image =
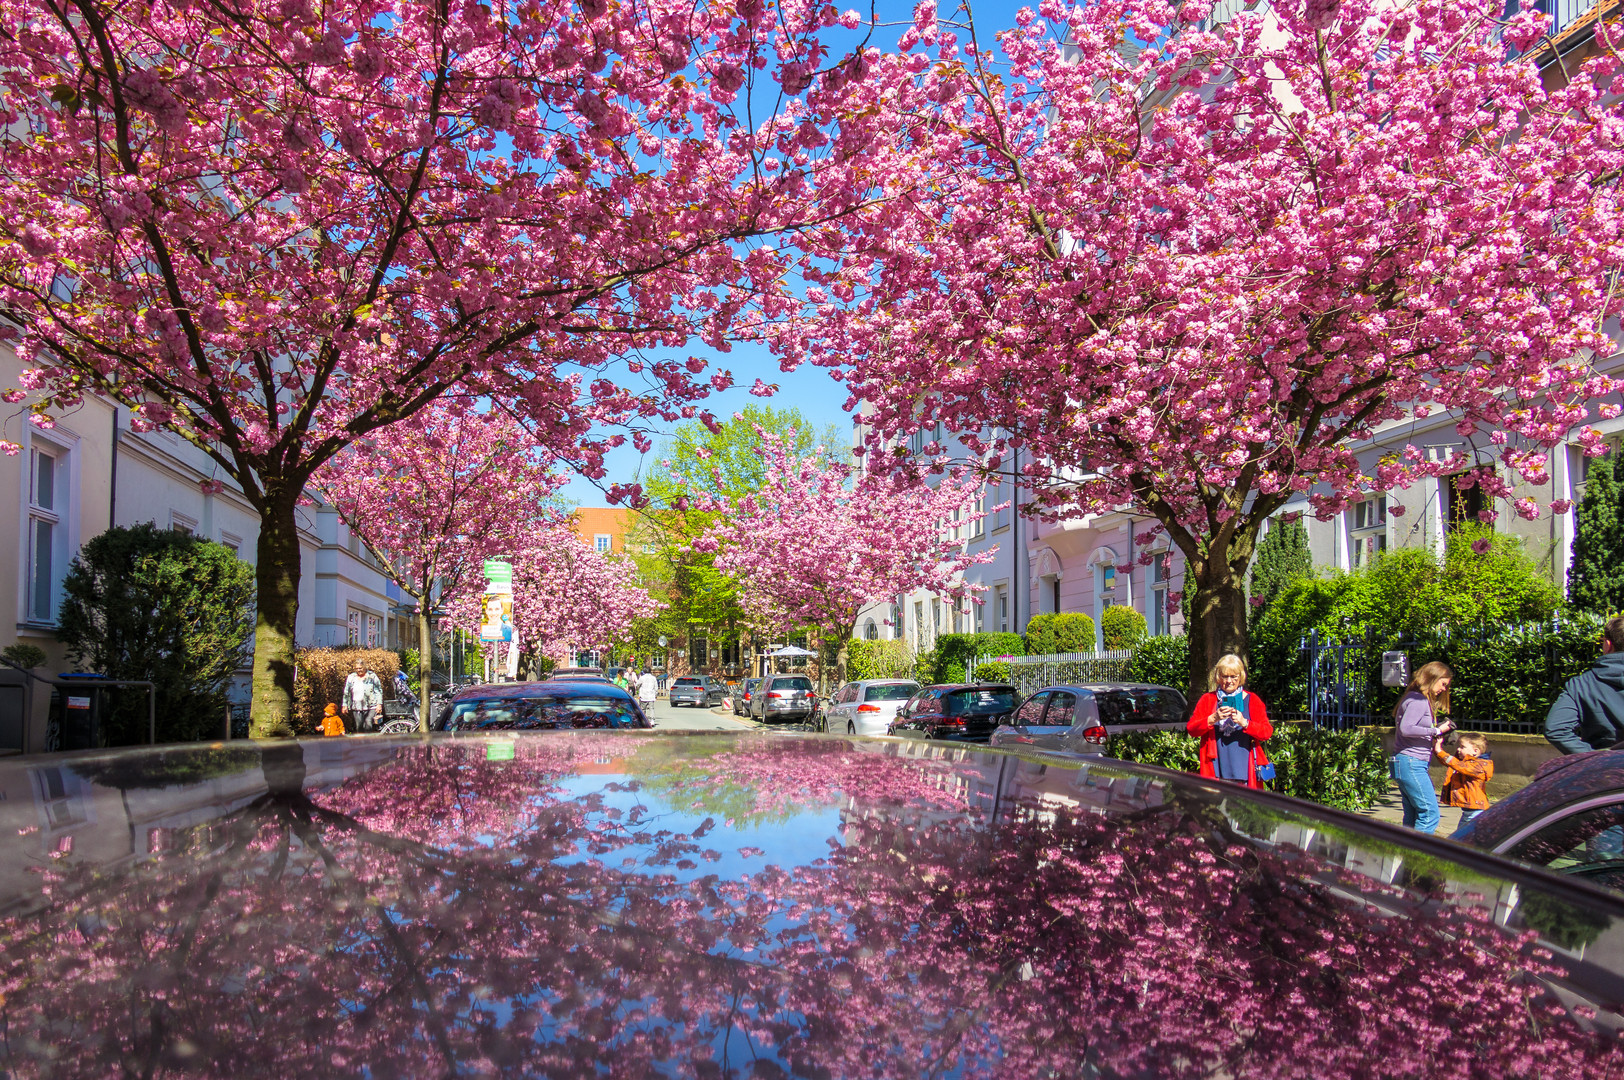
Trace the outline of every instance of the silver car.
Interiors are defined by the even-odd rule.
[[[810,679],[804,675],[774,675],[765,677],[755,689],[750,706],[750,714],[753,719],[766,723],[778,721],[805,721],[812,718],[816,711],[816,697]]]
[[[710,676],[689,676],[676,678],[671,685],[668,696],[671,706],[689,705],[699,707],[707,707],[721,702],[727,693],[726,686]]]
[[[919,682],[903,679],[873,679],[847,683],[831,700],[824,712],[823,730],[858,735],[886,735],[892,720],[903,704],[921,688]]]
[[[1152,730],[1183,731],[1190,712],[1183,694],[1171,687],[1149,684],[1097,684],[1046,687],[1034,694],[1009,715],[992,734],[991,745],[1014,745],[1083,753],[1100,753],[1110,735],[1129,731]]]

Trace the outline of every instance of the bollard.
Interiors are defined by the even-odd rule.
[[[231,707],[228,703],[225,707],[223,741],[230,741],[232,737],[232,711]]]

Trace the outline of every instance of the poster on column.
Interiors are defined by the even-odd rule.
[[[513,642],[513,598],[511,593],[488,592],[484,594],[481,620],[480,637],[483,642]]]

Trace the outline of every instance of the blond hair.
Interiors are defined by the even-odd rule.
[[[1433,661],[1423,665],[1414,672],[1393,711],[1395,721],[1401,713],[1403,698],[1412,692],[1419,692],[1426,698],[1435,716],[1448,714],[1450,710],[1450,695],[1448,690],[1438,690],[1438,684],[1446,679],[1452,679],[1454,674],[1451,668],[1443,661]]]
[[[1464,732],[1457,737],[1457,747],[1469,745],[1475,747],[1480,754],[1486,751],[1488,746],[1488,740],[1482,733],[1474,732]]]
[[[1244,661],[1236,654],[1231,653],[1221,656],[1213,667],[1211,677],[1214,686],[1218,677],[1225,674],[1234,674],[1240,676],[1241,686],[1245,686],[1247,679],[1247,671]]]

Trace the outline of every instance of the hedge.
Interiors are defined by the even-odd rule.
[[[1095,623],[1090,616],[1077,612],[1068,612],[1055,615],[1053,621],[1056,652],[1064,653],[1073,652],[1091,652],[1095,650]]]
[[[1024,636],[1024,655],[1046,655],[1058,652],[1054,624],[1056,617],[1052,614],[1040,614],[1032,617],[1028,622]]]
[[[852,681],[881,678],[910,678],[914,676],[915,659],[906,641],[901,639],[878,640],[853,639],[848,643],[848,679]]]
[[[1275,727],[1274,736],[1264,746],[1276,769],[1276,779],[1270,786],[1274,791],[1337,808],[1355,811],[1367,809],[1389,790],[1389,760],[1377,731],[1368,728],[1339,731],[1314,728],[1305,724],[1285,724]],[[1197,740],[1183,732],[1128,732],[1111,736],[1106,745],[1105,754],[1120,760],[1146,763],[1186,772],[1198,772]]]
[[[1101,632],[1103,647],[1108,650],[1134,649],[1149,636],[1145,616],[1128,605],[1110,605],[1101,613]]]
[[[393,680],[399,668],[399,657],[394,651],[378,648],[312,648],[297,650],[293,725],[298,735],[313,735],[319,732],[324,705],[328,703],[341,704],[344,682],[357,663],[365,664],[377,675],[383,687],[385,700],[394,699]]]
[[[1011,678],[1011,665],[1006,661],[986,661],[978,665],[976,669],[976,681],[984,683],[1008,683]]]
[[[1179,689],[1188,696],[1188,656],[1189,640],[1185,635],[1149,637],[1138,644],[1129,667],[1129,677],[1131,681],[1171,686]]]
[[[934,649],[920,657],[919,674],[923,682],[963,682],[969,663],[985,656],[1017,656],[1026,654],[1021,635],[1009,633],[976,633],[972,634],[946,634],[937,638]]]

